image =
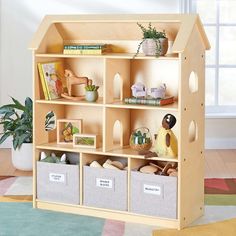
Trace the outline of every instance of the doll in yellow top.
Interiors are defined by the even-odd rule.
[[[159,129],[156,140],[154,149],[157,153],[159,157],[160,156],[172,157],[176,158],[178,154],[178,150],[177,139],[172,130],[171,129],[176,123],[176,117],[171,114],[166,114],[163,119],[162,122],[162,127]]]

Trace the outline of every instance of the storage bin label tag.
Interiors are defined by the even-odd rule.
[[[112,188],[112,186],[113,184],[111,179],[108,179],[96,178],[96,185],[97,187],[106,188]]]
[[[144,193],[148,194],[161,195],[161,187],[156,185],[149,185],[145,184],[144,183],[143,188]]]
[[[49,179],[52,183],[53,182],[65,183],[65,174],[51,173],[49,173]]]

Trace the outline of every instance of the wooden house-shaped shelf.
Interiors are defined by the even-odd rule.
[[[198,15],[164,14],[150,15],[51,15],[45,17],[34,36],[30,46],[33,58],[34,110],[34,186],[33,203],[36,208],[67,212],[98,217],[102,217],[174,228],[183,228],[202,215],[204,211],[204,125],[205,89],[204,84],[205,50],[211,48]],[[156,134],[161,124],[162,119],[166,113],[171,113],[177,118],[177,122],[173,129],[178,139],[178,158],[158,157],[152,158],[152,160],[168,161],[176,162],[178,166],[178,175],[174,190],[175,198],[168,200],[170,206],[174,205],[175,217],[155,216],[131,211],[136,198],[132,196],[132,170],[149,162],[144,157],[129,147],[129,139],[132,131],[139,127],[148,127],[152,135]],[[49,152],[67,152],[77,154],[80,162],[78,174],[79,192],[79,204],[71,204],[42,200],[37,196],[38,182],[37,163],[41,151]],[[108,209],[104,207],[92,207],[86,205],[85,165],[95,160],[101,160],[105,157],[110,158],[122,158],[128,165],[125,181],[126,210]],[[71,69],[76,75],[85,76],[93,80],[95,84],[99,86],[99,99],[93,103],[83,101],[73,101],[62,98],[51,100],[45,100],[37,66],[38,63],[51,62],[60,61],[66,69]],[[57,119],[83,119],[83,133],[88,134],[95,134],[101,136],[98,148],[81,148],[75,147],[71,144],[57,144],[57,130],[45,131],[45,116],[50,111],[54,112]],[[176,102],[170,105],[162,106],[132,105],[123,103],[123,99],[131,96],[131,85],[139,80],[149,87],[163,83],[167,84],[167,94],[176,96]],[[137,26],[137,22],[147,26],[149,22],[159,31],[165,30],[168,38],[170,47],[167,55],[158,58],[141,54],[133,58],[143,34]],[[103,43],[111,45],[111,52],[100,55],[63,55],[63,45],[72,43]],[[142,205],[142,199],[137,197],[137,201]],[[165,194],[160,197],[165,200]],[[122,197],[116,199],[119,203]]]

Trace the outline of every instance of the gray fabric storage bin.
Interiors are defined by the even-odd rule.
[[[75,204],[79,204],[79,165],[71,165],[51,163],[41,162],[37,162],[37,198],[40,200],[65,203]]]
[[[177,219],[177,177],[164,176],[148,174],[144,174],[136,171],[131,171],[131,212],[147,215]]]
[[[83,205],[90,206],[102,208],[106,208],[127,211],[127,170],[115,170],[99,168],[95,168],[87,166],[83,166],[84,174],[84,179],[83,188],[84,192]]]

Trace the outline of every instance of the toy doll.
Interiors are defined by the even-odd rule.
[[[159,156],[173,157],[176,158],[178,154],[178,150],[177,139],[175,135],[171,129],[176,123],[176,117],[171,114],[166,114],[163,119],[162,122],[162,126],[159,130],[157,136],[155,145],[154,149],[157,153],[158,157]]]

